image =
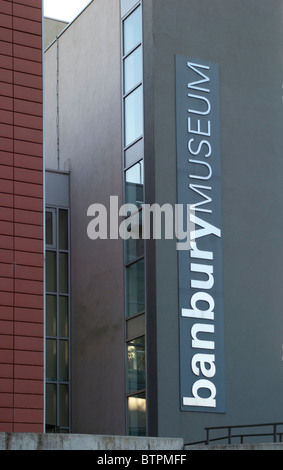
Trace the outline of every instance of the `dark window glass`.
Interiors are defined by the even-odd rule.
[[[69,370],[69,351],[68,347],[69,347],[68,341],[64,340],[60,340],[59,343],[59,380],[64,382],[69,380],[69,374],[68,372]]]
[[[68,254],[66,253],[59,253],[59,292],[62,293],[68,293]]]
[[[56,340],[48,339],[46,341],[46,379],[49,381],[56,381],[57,379],[57,344]]]
[[[47,430],[54,432],[56,424],[57,424],[57,386],[54,384],[46,384],[46,420]]]
[[[57,288],[57,277],[56,272],[57,274],[56,263],[56,252],[48,251],[46,253],[46,292],[56,292]]]
[[[46,335],[49,336],[56,336],[57,332],[57,299],[56,295],[46,295]]]
[[[144,184],[144,170],[143,159],[141,161],[134,165],[129,169],[125,173],[125,202],[128,203],[135,204],[138,208],[144,201],[144,196],[143,192]]]
[[[59,212],[59,249],[66,250],[68,250],[68,211],[66,210],[60,209]]]
[[[59,299],[59,336],[62,337],[68,337],[69,333],[69,325],[68,304],[68,297],[64,296],[60,296]]]
[[[143,311],[145,307],[145,297],[144,274],[144,259],[142,259],[137,262],[131,265],[126,268],[126,285],[127,307],[127,315],[131,316]]]
[[[144,243],[142,231],[142,215],[141,210],[128,218],[125,222],[127,225],[127,229],[131,238],[126,239],[125,243],[126,253],[126,264],[144,255]]]
[[[140,338],[133,340],[127,344],[127,352],[128,368],[127,372],[128,382],[128,393],[134,392],[136,391],[145,389],[145,337],[140,337]]]
[[[45,230],[46,228],[46,244],[48,245],[52,245],[54,244],[53,235],[53,212],[46,211],[45,215],[46,225]]]
[[[60,398],[59,402],[60,406],[60,426],[63,427],[68,427],[69,425],[69,386],[66,384],[61,384],[59,389],[60,391]]]

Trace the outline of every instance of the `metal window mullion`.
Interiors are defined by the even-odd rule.
[[[68,348],[69,354],[68,377],[69,381],[68,390],[68,428],[70,433],[71,427],[71,385],[70,387],[71,381],[71,309],[70,305],[71,293],[70,295],[71,289],[71,258],[70,254],[71,250],[70,243],[71,243],[70,236],[70,212],[68,208],[68,222],[67,226],[68,232]]]
[[[144,389],[137,390],[133,392],[127,393],[126,397],[128,398],[133,397],[135,397],[137,395],[142,395],[140,394],[144,393],[146,397],[146,388],[142,388]]]
[[[60,395],[59,382],[59,355],[60,357],[59,350],[59,208],[57,208],[56,215],[57,215],[56,220],[56,277],[56,309],[57,307],[56,316],[56,334],[57,356],[57,382],[56,386],[57,396],[57,417],[56,422],[57,420],[57,425],[60,430],[60,398],[59,393]]]
[[[140,141],[142,141],[144,136],[143,137],[143,133],[142,135],[138,137],[132,142],[130,144],[124,145],[124,143],[123,142],[124,147],[123,148],[123,153],[124,153],[129,149],[139,142]],[[130,167],[139,161],[144,159],[144,157],[140,158],[138,158],[137,161],[129,165],[128,167]],[[126,167],[124,163],[122,168],[127,169],[127,165]],[[123,101],[123,109],[124,107],[124,99]],[[123,117],[123,122],[125,121],[124,118],[124,114]]]
[[[144,157],[139,158],[137,161],[136,161],[127,166],[125,166],[123,170],[124,172],[124,174],[129,170],[139,163],[143,161],[144,159]],[[137,143],[140,140],[142,140],[142,137],[141,137],[137,139]],[[126,150],[132,146],[131,144]],[[143,173],[144,175],[144,170]]]
[[[131,50],[124,55],[122,56],[122,60],[123,62],[133,53],[140,47],[142,46],[142,41],[141,41],[135,45]]]
[[[127,263],[125,263],[125,267],[126,269],[135,264],[144,259],[145,255],[144,257],[144,254]]]
[[[139,82],[130,89],[127,93],[123,94],[123,99],[125,102],[125,99],[140,87],[143,86],[143,80],[142,80]]]

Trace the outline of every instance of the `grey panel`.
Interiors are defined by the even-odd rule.
[[[121,18],[123,18],[138,2],[137,0],[121,0]]]
[[[61,172],[49,171],[47,170],[45,174],[45,178],[46,192],[45,190],[46,198],[46,205],[52,205],[69,207],[70,204],[69,199],[69,178],[70,180],[69,174]]]

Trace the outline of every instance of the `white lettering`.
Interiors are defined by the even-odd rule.
[[[197,119],[197,129],[193,129],[191,126],[191,119],[192,118],[188,117],[188,132],[191,133],[200,135],[209,136],[211,135],[211,129],[210,120],[207,121],[207,130],[201,130],[201,120]]]
[[[197,323],[195,324],[194,324],[191,330],[192,342],[192,346],[193,348],[204,349],[214,349],[214,341],[209,341],[198,339],[197,334],[201,332],[204,333],[214,333],[214,325],[202,324]]]
[[[188,309],[182,308],[182,316],[191,318],[195,318],[209,320],[214,320],[214,312],[213,312],[215,304],[213,297],[209,294],[205,292],[195,292],[191,298],[191,309]],[[206,310],[197,308],[197,303],[200,302],[205,302],[208,304],[208,308]]]
[[[188,62],[187,65],[190,69],[194,70],[195,72],[203,77],[203,79],[198,81],[192,82],[188,84],[188,88],[200,91],[209,92],[209,89],[196,86],[196,85],[208,82],[210,81],[210,78],[203,73],[199,70],[197,69],[199,68],[207,70],[208,70],[211,68],[208,66],[198,64],[194,64],[190,62]]]
[[[209,278],[205,281],[195,280],[191,279],[191,286],[192,288],[201,289],[210,289],[214,286],[213,266],[209,265],[205,265],[201,264],[191,263],[191,271],[201,273],[205,273],[207,276]]]
[[[194,160],[190,159],[189,162],[192,163],[197,164],[195,163],[206,166],[208,169],[208,175],[206,176],[202,176],[190,175],[189,174],[190,178],[197,179],[207,180],[211,178],[212,174],[212,169],[209,163],[197,160]],[[191,185],[190,186],[191,188]]]
[[[188,148],[191,154],[196,155],[198,155],[199,154],[201,149],[203,145],[207,145],[208,149],[208,153],[203,156],[205,157],[209,157],[211,154],[212,149],[211,148],[211,144],[206,140],[201,140],[201,142],[199,143],[197,148],[196,151],[193,151],[192,147],[192,143],[193,143],[195,139],[191,138],[188,143]]]
[[[192,369],[195,375],[199,376],[200,372],[206,377],[211,378],[215,375],[216,370],[215,365],[215,355],[209,354],[195,354],[192,359]],[[207,363],[208,367],[205,367]],[[199,364],[199,367],[196,365]]]
[[[201,219],[197,217],[192,213],[190,215],[191,220],[194,224],[199,226],[203,228],[202,229],[195,231],[194,230],[191,234],[191,239],[196,240],[194,239],[210,235],[216,235],[217,237],[221,237],[221,233],[220,229],[217,228],[209,223],[204,221]]]
[[[205,101],[205,102],[207,105],[207,110],[205,111],[198,111],[191,109],[187,110],[190,112],[194,114],[206,115],[210,113],[211,107],[210,102],[206,97],[197,95],[188,94],[189,97],[192,98],[196,98],[196,99]]]
[[[199,250],[197,246],[196,242],[191,241],[191,248],[190,255],[192,258],[196,258],[209,260],[213,260],[213,252],[209,251]]]
[[[209,407],[216,407],[216,402],[215,398],[216,394],[216,388],[213,383],[208,380],[199,380],[193,384],[192,390],[193,398],[189,397],[183,397],[183,405],[186,406]],[[210,392],[210,396],[207,398],[203,398],[198,395],[198,391],[203,388],[208,389]]]
[[[204,199],[203,201],[199,201],[199,202],[192,205],[192,208],[196,211],[204,212],[208,213],[212,213],[212,210],[210,209],[199,208],[201,205],[209,203],[213,200],[199,189],[203,189],[209,190],[213,189],[209,186],[206,186],[194,184],[190,184],[189,187],[192,190],[201,195]]]
[[[88,224],[87,231],[88,237],[93,240],[99,239],[107,239],[107,211],[105,207],[101,204],[95,203],[88,207],[87,216],[94,216],[95,218]]]

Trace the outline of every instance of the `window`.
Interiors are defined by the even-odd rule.
[[[128,146],[143,135],[143,100],[142,77],[143,73],[142,60],[142,34],[141,5],[124,20],[123,27],[123,57],[124,93],[124,140],[125,146]]]
[[[142,37],[142,27],[141,10],[140,6],[131,14],[130,14],[124,22],[124,26],[123,31],[124,32],[123,39],[123,50],[125,56],[136,46],[141,43]]]
[[[138,87],[138,88],[125,98],[125,117],[125,145],[128,146],[143,135],[143,97],[142,86]]]
[[[128,431],[129,435],[140,436],[146,436],[146,401],[145,392],[140,394],[134,395],[128,397]]]
[[[45,233],[46,240],[46,244],[50,246],[51,247],[55,247],[56,245],[56,210],[54,209],[48,209],[50,210],[46,210],[45,215],[46,235]]]
[[[135,213],[127,219],[128,225],[127,227],[129,232],[131,232],[131,236],[125,242],[125,258],[127,264],[137,259],[142,257],[144,254],[144,242],[142,234],[142,212],[140,211]]]
[[[135,204],[138,208],[144,201],[144,182],[143,159],[141,161],[134,165],[129,169],[125,173],[125,197],[126,203]]]
[[[127,343],[127,349],[128,371],[128,393],[136,392],[139,390],[145,390],[145,337],[140,337],[142,338],[135,339]]]
[[[145,371],[145,336],[127,342],[127,366],[128,380],[127,384],[128,390],[127,389],[128,395],[127,401],[128,407],[128,429],[129,435],[137,435],[141,436],[146,434],[146,410],[145,387],[146,382]]]
[[[46,208],[46,232],[45,236],[46,246],[45,261],[46,259],[45,292],[46,316],[45,326],[46,350],[46,431],[70,432],[70,411],[69,407],[70,403],[69,399],[70,387],[70,347],[69,324],[70,309],[69,288],[70,257],[69,248],[69,210],[61,208]]]
[[[126,298],[127,316],[131,316],[139,313],[144,311],[145,307],[145,294],[144,271],[144,260],[143,258],[130,265],[126,269]]]
[[[126,229],[131,236],[125,240],[125,279],[126,317],[128,321],[130,317],[142,318],[145,313],[145,295],[144,242],[142,235],[142,213],[139,208],[144,202],[144,180],[143,143],[144,121],[143,90],[143,61],[142,38],[142,8],[140,3],[122,22],[122,60],[123,82],[123,139],[124,161],[128,167],[124,167],[124,185],[125,203],[135,204],[137,211],[129,215],[125,222]],[[145,336],[141,336],[126,343],[127,359],[127,422],[129,435],[146,435],[146,397],[145,393],[146,387]]]
[[[132,90],[135,87],[142,82],[142,50],[141,46],[131,54],[124,60],[124,94],[126,94]]]

